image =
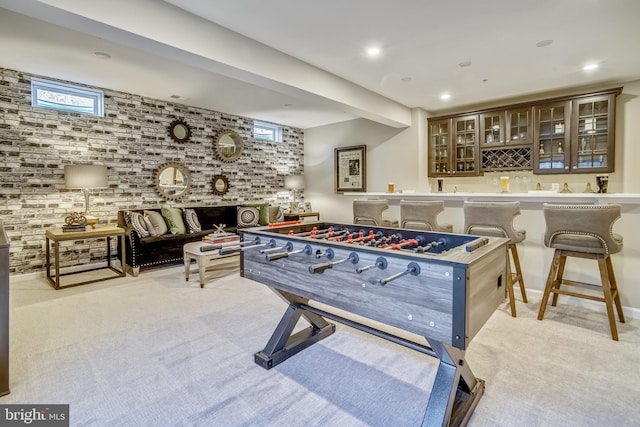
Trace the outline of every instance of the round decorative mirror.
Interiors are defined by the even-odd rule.
[[[182,143],[186,142],[190,139],[191,135],[191,130],[189,125],[185,121],[181,119],[177,119],[170,123],[168,130],[170,136],[175,142]]]
[[[229,190],[229,182],[228,178],[224,175],[214,175],[212,182],[213,193],[217,195],[222,195],[226,194]]]
[[[243,149],[243,140],[237,133],[231,130],[223,130],[218,132],[214,138],[214,151],[219,160],[229,163],[234,162],[241,156]]]
[[[189,170],[183,164],[175,162],[169,162],[163,164],[157,168],[154,174],[155,189],[159,196],[167,200],[178,200],[190,192],[191,184],[191,175]]]

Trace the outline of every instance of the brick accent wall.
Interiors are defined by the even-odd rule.
[[[64,225],[64,217],[73,211],[84,212],[84,198],[81,190],[64,189],[64,165],[83,163],[104,164],[108,169],[109,188],[91,192],[91,213],[99,217],[102,224],[115,224],[118,209],[157,207],[167,204],[178,207],[229,204],[265,200],[275,204],[288,205],[291,195],[284,188],[284,175],[303,173],[304,132],[299,128],[283,127],[283,144],[254,139],[251,135],[252,119],[143,97],[138,95],[103,89],[105,95],[104,118],[31,107],[30,74],[0,68],[0,215],[11,241],[10,254],[10,273],[15,274],[43,271],[45,262],[45,229]],[[178,202],[165,202],[154,191],[153,171],[167,161],[181,162],[189,168],[193,180],[191,193]],[[104,241],[79,241],[62,244],[61,267],[106,260],[106,247]],[[216,159],[213,147],[213,136],[221,129],[235,130],[244,140],[244,152],[236,163],[224,163]],[[193,130],[190,142],[180,144],[173,141],[168,134],[168,125],[177,118],[183,118]],[[215,174],[225,174],[230,180],[230,191],[223,196],[213,195],[212,179]]]

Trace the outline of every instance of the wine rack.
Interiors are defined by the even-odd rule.
[[[513,170],[528,170],[532,169],[531,154],[531,147],[521,147],[517,148],[495,149],[482,150],[482,171],[488,171]]]

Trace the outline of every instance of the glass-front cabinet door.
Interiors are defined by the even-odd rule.
[[[533,125],[533,111],[531,107],[524,107],[526,108],[511,109],[506,111],[507,125],[506,140],[508,144],[531,144],[533,140],[532,123]]]
[[[532,135],[533,111],[531,107],[523,107],[480,114],[480,147],[487,148],[509,145],[531,144],[533,139]]]
[[[478,115],[469,115],[471,116],[457,117],[452,120],[452,126],[455,131],[454,139],[452,144],[454,150],[452,158],[453,161],[451,175],[463,175],[472,176],[479,175],[479,151],[478,138],[479,134],[478,129]]]
[[[446,176],[450,173],[451,134],[451,119],[447,119],[429,122],[429,165],[428,176]]]
[[[570,156],[569,136],[570,110],[570,102],[565,101],[561,102],[540,105],[535,108],[535,114],[536,138],[533,146],[534,172],[538,174],[551,174],[566,173],[570,172],[569,166]]]
[[[613,122],[615,103],[615,95],[604,95],[589,98],[574,100],[573,118],[572,123],[573,127],[572,144],[573,149],[572,158],[572,172],[613,172],[614,146],[614,129]]]
[[[505,126],[504,122],[505,118],[504,111],[494,112],[480,114],[480,124],[481,146],[487,147],[503,145],[505,142]]]

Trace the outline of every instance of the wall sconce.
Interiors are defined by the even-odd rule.
[[[293,200],[290,205],[290,212],[295,215],[299,210],[296,195],[296,190],[304,190],[304,175],[290,175],[284,177],[284,185],[285,189],[291,190],[293,194]]]
[[[82,189],[85,197],[85,216],[87,225],[94,225],[99,222],[99,218],[91,215],[90,214],[89,194],[91,189],[108,187],[107,167],[102,165],[65,165],[64,170],[65,187],[68,189]]]

